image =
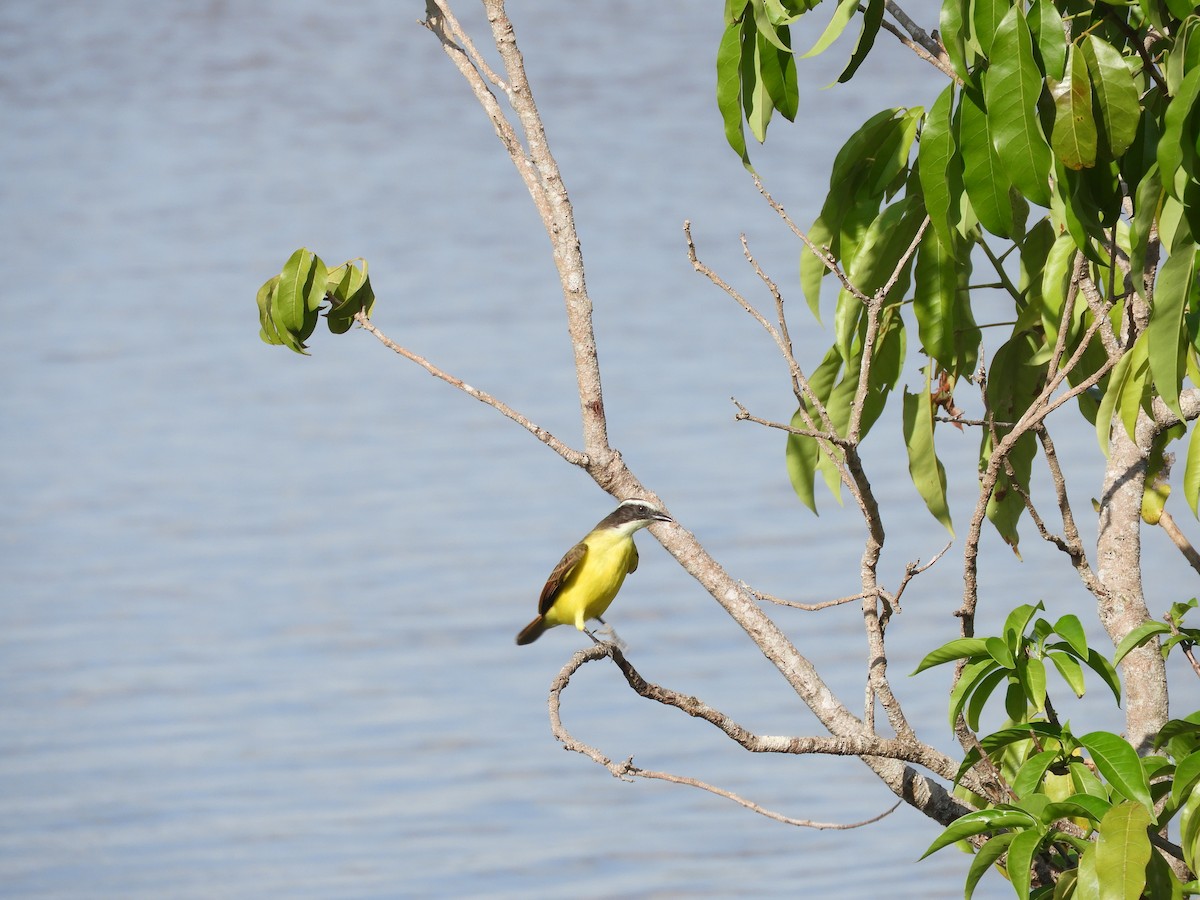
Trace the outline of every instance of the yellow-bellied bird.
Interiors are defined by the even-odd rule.
[[[547,628],[570,623],[598,642],[584,624],[590,619],[597,619],[604,625],[602,617],[620,589],[627,574],[634,572],[638,564],[638,553],[633,538],[635,532],[656,522],[673,522],[672,518],[653,504],[645,500],[635,498],[623,501],[616,509],[602,520],[577,544],[568,551],[551,573],[540,595],[538,616],[516,636],[518,645],[533,643]]]

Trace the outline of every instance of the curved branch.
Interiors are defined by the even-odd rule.
[[[615,643],[605,642],[587,647],[576,652],[552,682],[549,701],[552,726],[557,737],[566,743],[560,715],[561,695],[575,673],[586,663],[609,657],[620,670],[629,686],[640,696],[679,709],[688,715],[708,722],[751,753],[813,754],[883,758],[911,762],[951,781],[956,777],[958,766],[953,760],[929,746],[912,739],[886,738],[873,735],[839,736],[794,736],[756,735],[725,714],[696,698],[647,681],[632,665]]]

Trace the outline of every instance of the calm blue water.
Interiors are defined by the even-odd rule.
[[[909,898],[957,895],[965,859],[948,853],[914,864],[937,828],[906,808],[868,831],[820,832],[782,827],[698,791],[657,783],[625,784],[555,744],[545,720],[546,687],[580,640],[562,629],[520,652],[512,643],[557,555],[610,508],[610,500],[507,421],[392,356],[365,333],[315,336],[309,360],[259,343],[253,292],[302,243],[334,263],[359,254],[371,260],[382,330],[573,442],[579,438],[573,376],[555,275],[528,199],[468,91],[417,19],[419,3],[10,3],[0,8],[0,100],[8,136],[0,147],[0,235],[5,251],[0,539],[0,894],[29,897],[731,896],[741,894]],[[725,149],[711,95],[719,13],[690,3],[512,4],[533,83],[573,199],[587,257],[614,444],[731,571],[765,590],[813,601],[853,592],[859,552],[855,515],[824,498],[820,520],[801,509],[785,483],[779,437],[732,421],[731,394],[762,416],[787,419],[792,403],[784,366],[750,319],[690,271],[679,227],[689,217],[703,257],[750,293],[757,287],[736,243],[741,231],[787,291],[799,252]],[[567,725],[614,758],[703,778],[792,816],[846,822],[880,813],[891,797],[853,760],[751,758],[708,728],[631,696],[607,666],[591,666],[567,691]],[[730,620],[643,534],[641,568],[612,612],[645,676],[702,697],[764,734],[820,730]],[[759,160],[771,186],[805,224],[822,201],[828,164],[847,132],[873,111],[940,87],[933,72],[894,53],[843,90],[806,93],[803,125],[778,124]],[[785,610],[777,617],[853,709],[860,703],[862,640],[852,606],[815,616]],[[959,570],[951,560],[914,585],[892,631],[895,673],[907,672],[934,642],[954,637]],[[1059,562],[1030,537],[1023,566],[989,539],[984,584],[1006,583],[998,603],[1045,597],[1055,615],[1085,607]],[[912,717],[949,749],[942,706],[948,675],[898,680]],[[890,520],[889,572],[945,543],[935,524]],[[876,483],[883,501],[913,501],[904,463],[880,442]],[[791,288],[796,342],[810,360],[828,342]],[[846,49],[801,71],[814,86],[832,81]],[[1081,502],[1096,491],[1098,458],[1078,473]],[[976,437],[945,444],[947,459],[970,460]],[[1164,549],[1163,578],[1187,578]],[[1006,896],[998,878],[976,896]],[[970,484],[956,498],[963,528]]]

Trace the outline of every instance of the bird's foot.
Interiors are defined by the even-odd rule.
[[[590,631],[585,632],[597,643],[613,643],[620,651],[625,651],[628,646],[616,633],[612,626],[600,619],[602,627],[597,630],[603,641]]]

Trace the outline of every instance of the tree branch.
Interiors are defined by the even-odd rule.
[[[496,410],[522,427],[572,465],[588,467],[589,458],[560,440],[546,430],[493,396],[470,385],[434,365],[426,359],[391,340],[360,311],[354,317],[360,326],[375,336],[382,344],[401,356],[417,364],[430,374]]]
[[[573,675],[586,663],[609,657],[616,665],[631,688],[642,697],[679,709],[688,715],[708,722],[744,748],[754,753],[814,754],[884,758],[912,762],[948,780],[954,780],[958,767],[953,760],[929,746],[911,739],[887,738],[871,735],[813,737],[757,735],[749,731],[725,714],[709,706],[696,697],[683,694],[647,681],[635,669],[615,643],[606,642],[579,649],[564,666],[552,683],[550,694],[551,723],[558,723],[554,733],[565,743],[560,714],[561,695]]]

